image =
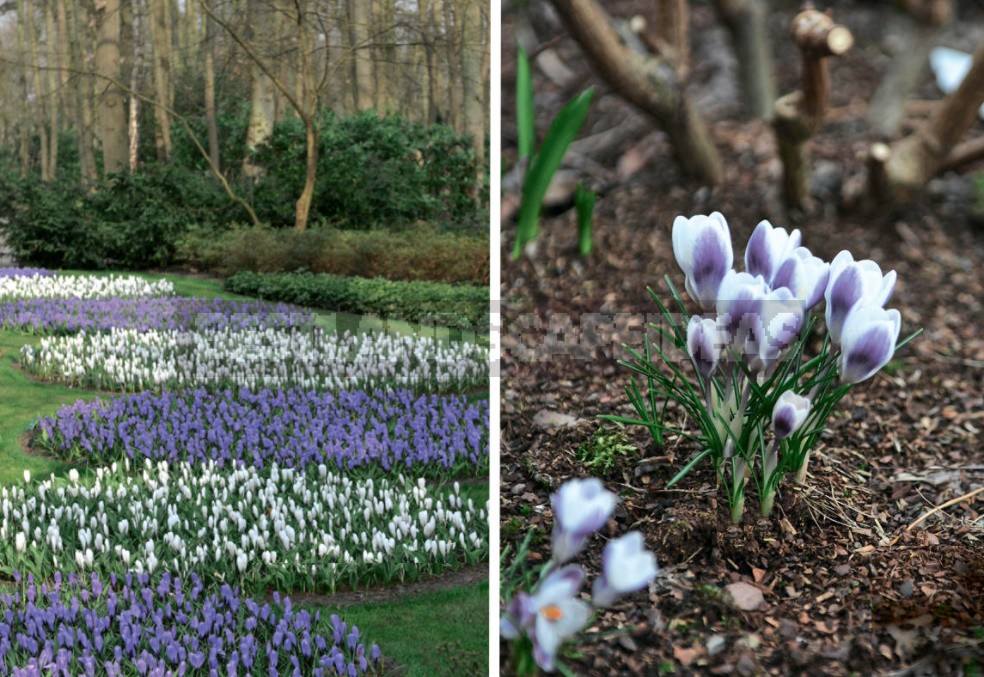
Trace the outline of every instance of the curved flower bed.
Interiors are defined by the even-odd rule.
[[[274,595],[275,606],[259,604],[225,583],[218,592],[208,593],[202,580],[193,574],[186,582],[165,572],[154,580],[147,574],[101,577],[55,574],[52,584],[38,584],[31,575],[25,581],[15,572],[16,592],[0,595],[0,675],[176,675],[239,674],[243,671],[259,674],[356,675],[365,673],[378,663],[380,652],[376,644],[367,649],[357,626],[349,626],[334,613],[327,624],[319,614],[293,610],[290,599]]]
[[[89,299],[119,297],[148,297],[169,296],[174,293],[174,286],[169,280],[163,279],[152,282],[131,275],[127,276],[56,275],[46,274],[21,274],[12,276],[0,276],[0,301],[15,298],[70,298]]]
[[[172,389],[185,387],[271,389],[296,387],[311,390],[371,390],[379,388],[408,388],[417,391],[446,392],[488,387],[488,350],[466,342],[446,343],[431,338],[374,334],[327,334],[319,329],[304,331],[246,328],[240,329],[220,328],[192,331],[141,331],[117,328],[106,333],[43,338],[38,346],[23,346],[20,359],[29,370],[41,376],[80,386],[127,391]]]
[[[431,492],[423,478],[413,482],[398,474],[392,479],[356,479],[330,472],[324,465],[305,473],[272,465],[268,470],[219,468],[211,462],[199,467],[146,462],[141,475],[118,469],[99,469],[94,480],[81,482],[73,469],[68,486],[49,480],[0,490],[0,572],[27,570],[40,576],[77,571],[156,571],[164,569],[220,581],[238,581],[249,590],[281,589],[334,590],[343,582],[356,589],[369,583],[415,578],[422,573],[437,573],[445,567],[474,563],[487,556],[487,512],[461,497],[458,487]]]
[[[344,470],[373,464],[382,468],[418,472],[476,470],[488,463],[488,402],[472,404],[460,396],[415,395],[406,389],[397,391],[322,393],[297,389],[253,392],[243,389],[213,393],[198,389],[191,391],[137,394],[105,401],[80,402],[62,407],[55,416],[40,418],[35,444],[56,456],[100,464],[128,458],[194,463],[216,461],[220,466],[244,464],[259,468],[271,463],[296,468],[325,464]]]
[[[174,297],[143,297],[139,298],[102,298],[86,299],[76,298],[16,299],[0,303],[0,328],[27,330],[38,333],[74,333],[80,331],[109,331],[115,329],[127,329],[140,332],[219,327],[233,331],[240,329],[262,327],[299,327],[310,323],[314,317],[311,313],[286,304]]]

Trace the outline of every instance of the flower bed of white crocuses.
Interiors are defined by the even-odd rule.
[[[0,277],[0,301],[15,298],[21,299],[74,298],[88,299],[107,298],[131,298],[149,296],[169,296],[174,294],[174,286],[169,280],[163,279],[153,282],[130,275],[125,276],[117,275],[102,276],[82,275],[33,275],[24,276]]]
[[[359,588],[369,583],[408,579],[484,560],[488,554],[486,508],[461,495],[459,486],[435,488],[422,479],[413,480],[401,475],[358,479],[333,472],[323,465],[303,472],[284,467],[223,469],[212,463],[198,466],[147,462],[140,472],[116,465],[98,470],[93,478],[81,478],[73,469],[67,482],[51,478],[3,488],[0,493],[0,572],[29,571],[44,578],[58,572],[170,572],[185,576],[192,574],[222,582],[233,582],[250,591],[272,589],[334,591],[341,583]]]
[[[445,342],[427,337],[397,336],[386,334],[335,334],[316,329],[253,328],[236,330],[224,329],[154,331],[114,330],[108,333],[87,333],[42,339],[38,346],[23,346],[20,356],[25,367],[39,376],[77,386],[126,391],[184,387],[244,387],[252,389],[297,387],[314,390],[371,389],[384,387],[436,392],[459,391],[485,386],[488,380],[488,349],[467,342]]]

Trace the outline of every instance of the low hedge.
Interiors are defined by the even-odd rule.
[[[303,231],[257,227],[237,227],[229,230],[193,229],[184,235],[178,247],[180,261],[186,266],[228,277],[243,271],[281,273],[299,270],[349,277],[375,278],[382,277],[391,280],[422,280],[438,282],[488,285],[490,272],[490,247],[487,229],[478,233],[462,233],[442,230],[423,224],[404,230],[345,231],[327,227],[316,227]]]
[[[225,280],[225,288],[230,292],[329,310],[362,314],[374,314],[384,318],[401,320],[416,323],[486,332],[489,328],[489,287],[468,285],[454,285],[422,281],[400,282],[377,278],[371,279],[304,272],[274,274],[243,271]]]

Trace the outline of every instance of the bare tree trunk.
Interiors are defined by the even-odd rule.
[[[144,33],[142,26],[145,14],[142,0],[131,0],[132,12],[133,60],[130,78],[129,117],[129,128],[128,132],[129,148],[128,166],[131,172],[136,172],[138,168],[139,156],[140,126],[139,122],[140,98],[134,94],[139,90],[141,74],[144,66]]]
[[[890,146],[878,144],[872,147],[869,180],[869,187],[878,205],[898,208],[912,201],[925,184],[953,157],[957,143],[976,121],[980,108],[984,102],[984,44],[975,52],[971,68],[960,86],[938,105],[930,118],[919,130]]]
[[[854,39],[848,29],[834,23],[829,15],[810,8],[799,13],[792,22],[791,30],[802,57],[802,70],[801,89],[778,99],[775,104],[773,122],[783,167],[783,198],[787,208],[803,210],[809,201],[809,166],[806,143],[821,125],[829,103],[830,84],[827,57],[845,54],[853,45]]]
[[[746,114],[757,119],[771,120],[776,94],[775,82],[772,70],[772,62],[769,52],[769,39],[766,24],[767,9],[766,0],[714,0],[719,15],[730,33],[738,63],[742,94]]]
[[[241,37],[232,27],[217,16],[204,0],[200,0],[203,10],[220,26],[247,55],[253,63],[283,95],[293,107],[305,125],[306,143],[307,148],[305,184],[296,206],[295,229],[306,230],[316,177],[317,164],[318,140],[316,107],[317,97],[312,82],[305,77],[305,96],[310,99],[310,111],[303,101],[298,100],[285,84],[275,76],[271,68],[250,44]],[[307,43],[302,0],[298,0],[297,9],[298,30],[301,38],[299,42],[303,45]],[[307,58],[304,56],[303,71],[309,73]],[[303,48],[302,53],[307,54],[309,50]]]
[[[153,45],[153,73],[155,97],[161,105],[153,107],[156,125],[155,138],[158,160],[165,162],[169,160],[172,151],[171,138],[171,119],[167,109],[173,108],[172,57],[169,24],[168,0],[148,0],[149,6],[151,37]]]
[[[355,106],[357,110],[366,110],[373,107],[372,84],[372,65],[370,56],[369,20],[370,4],[364,0],[349,0],[349,16],[354,65]]]
[[[55,29],[54,13],[51,2],[46,2],[44,6],[45,31],[46,35],[46,64],[48,69],[46,73],[47,87],[46,97],[49,114],[50,131],[48,164],[49,168],[49,178],[54,179],[57,173],[60,123],[59,118],[59,93],[57,65],[58,61],[58,41]]]
[[[89,48],[83,49],[83,45],[89,46],[88,32],[84,27],[87,23],[80,19],[79,12],[84,10],[73,2],[69,2],[66,9],[66,0],[59,0],[59,15],[65,13],[72,67],[77,73],[74,79],[74,91],[75,103],[74,108],[81,183],[86,186],[92,186],[98,178],[93,149],[93,119],[90,98],[92,87],[91,76],[80,74],[91,70],[85,65],[88,61],[85,57]]]
[[[673,62],[676,67],[677,78],[681,81],[685,81],[689,73],[689,8],[687,0],[659,0],[655,3],[656,13],[656,19],[654,25],[657,43],[664,49],[664,56]]]
[[[622,97],[653,118],[668,134],[677,159],[686,173],[710,184],[717,184],[722,177],[719,157],[704,122],[677,79],[673,66],[664,59],[647,57],[637,53],[624,46],[611,26],[607,16],[594,0],[551,0],[571,34],[581,46],[598,72]]]
[[[317,98],[311,65],[311,54],[314,48],[309,38],[310,32],[307,28],[304,11],[305,0],[297,0],[297,18],[298,71],[295,76],[301,84],[300,115],[305,125],[306,153],[306,168],[305,183],[296,203],[295,220],[295,229],[301,231],[307,228],[314,191],[316,178],[318,159]]]
[[[218,171],[221,167],[216,112],[215,89],[215,68],[214,64],[215,44],[215,30],[214,21],[207,15],[203,18],[205,22],[205,45],[204,100],[208,142],[209,156],[213,165]]]
[[[443,25],[444,9],[444,0],[430,0],[430,11],[428,29],[428,37],[429,49],[428,58],[429,84],[430,88],[429,97],[430,114],[429,119],[430,123],[445,122],[448,115],[447,90],[448,77],[444,65],[438,55],[438,45],[440,41],[450,39],[446,31],[441,30],[439,26]]]
[[[28,67],[20,68],[18,78],[21,97],[21,113],[19,123],[19,140],[20,176],[26,179],[30,172],[33,117],[28,102],[30,101],[28,81]],[[21,62],[26,64],[28,57],[28,51],[26,3],[22,0],[17,5],[17,34],[19,54],[18,58]]]
[[[121,170],[127,166],[128,146],[126,112],[123,102],[123,94],[119,84],[121,55],[120,50],[120,0],[106,0],[105,4],[96,8],[96,14],[99,36],[95,59],[96,71],[102,78],[99,83],[99,118],[104,161],[104,168],[107,173]]]
[[[905,46],[892,60],[888,71],[871,100],[867,116],[868,123],[876,132],[885,137],[891,137],[898,133],[905,113],[905,103],[925,72],[929,53],[938,40],[944,26],[952,15],[952,0],[909,0],[905,3],[914,20],[911,30],[911,38],[905,41]]]
[[[485,122],[482,108],[483,100],[482,55],[486,48],[484,37],[481,6],[472,0],[465,0],[461,4],[461,14],[463,42],[461,52],[461,67],[463,87],[463,130],[472,135],[480,177],[484,164],[484,142]]]
[[[273,131],[275,118],[275,90],[271,75],[254,59],[251,68],[252,84],[250,113],[246,139],[247,154],[243,161],[243,171],[245,175],[254,179],[263,175],[265,169],[253,161],[252,153],[270,137]],[[268,27],[265,31],[263,26],[269,26],[274,18],[264,11],[265,5],[262,0],[250,0],[248,4],[249,23],[252,27],[250,37],[252,42],[268,47]]]
[[[59,69],[58,74],[59,104],[65,118],[73,118],[74,110],[74,102],[71,95],[70,78],[71,59],[70,40],[70,32],[64,0],[55,0],[55,20],[58,39],[55,45],[56,62]]]
[[[31,64],[30,68],[32,89],[37,107],[37,129],[40,145],[40,178],[43,183],[51,181],[53,172],[50,165],[49,142],[49,137],[47,125],[49,117],[49,94],[46,90],[42,73],[42,62],[39,55],[39,41],[35,25],[34,6],[25,0],[21,0],[22,4],[22,10],[18,18],[23,17],[24,21],[25,35],[30,53]]]
[[[447,108],[445,112],[445,116],[449,125],[458,130],[463,129],[462,123],[462,107],[458,85],[462,79],[460,67],[461,60],[460,53],[463,38],[460,25],[454,9],[454,0],[442,0],[444,27],[445,65],[447,76],[445,83],[445,95],[447,99]]]

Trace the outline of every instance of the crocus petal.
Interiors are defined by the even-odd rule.
[[[605,489],[601,481],[596,478],[571,480],[560,487],[551,500],[555,518],[552,543],[554,559],[559,562],[567,561],[579,552],[587,538],[605,524],[615,505],[615,495]]]
[[[793,251],[800,243],[801,235],[798,229],[789,233],[783,228],[773,227],[769,221],[763,220],[757,226],[747,244],[745,255],[745,266],[748,273],[754,276],[761,276],[768,284],[772,284],[774,276],[780,265]]]
[[[783,261],[773,279],[772,286],[776,288],[785,287],[791,291],[794,297],[803,301],[805,310],[809,310],[816,306],[823,297],[829,280],[830,270],[830,265],[818,257],[812,255],[806,247],[797,247],[792,254]]]
[[[809,414],[811,402],[808,397],[798,395],[792,391],[785,391],[779,397],[773,411],[772,422],[777,439],[784,439],[800,428]]]
[[[721,339],[722,334],[719,330],[715,320],[707,318],[703,319],[698,316],[692,316],[688,325],[687,334],[687,345],[689,354],[699,374],[706,379],[713,373],[718,363],[721,350],[725,342]]]
[[[899,312],[894,309],[886,310],[877,306],[868,306],[858,305],[848,315],[844,322],[841,337],[841,355],[838,361],[838,369],[842,383],[858,383],[864,381],[883,367],[893,356],[900,331],[901,318]]]
[[[685,286],[688,292],[704,308],[713,307],[722,279],[733,264],[733,252],[729,229],[726,221],[721,213],[715,212],[708,216],[698,215],[688,218],[679,216],[674,220],[672,231],[673,250],[677,261],[686,276]]]
[[[730,270],[723,279],[717,303],[718,323],[728,335],[732,347],[747,360],[758,355],[758,344],[754,342],[762,335],[761,324],[762,303],[770,291],[763,278],[746,273]]]
[[[840,341],[844,321],[853,308],[859,305],[883,307],[891,297],[896,283],[896,272],[891,270],[883,276],[879,265],[871,260],[854,261],[850,252],[841,251],[831,263],[828,285],[825,294],[827,305],[825,316],[831,339],[836,342]]]
[[[535,630],[532,638],[534,659],[543,670],[550,672],[554,670],[556,652],[564,641],[576,634],[587,625],[590,620],[592,612],[590,605],[578,599],[567,599],[541,608],[537,615]]]
[[[640,590],[647,586],[658,573],[655,555],[645,549],[643,535],[637,531],[632,531],[619,538],[608,543],[603,553],[603,562],[602,575],[595,580],[592,591],[593,603],[596,607],[607,607],[619,596]]]
[[[766,294],[761,303],[761,335],[757,336],[758,344],[758,360],[752,365],[759,369],[769,368],[780,354],[795,342],[802,328],[804,320],[803,301],[793,297],[792,292],[783,286]]]

